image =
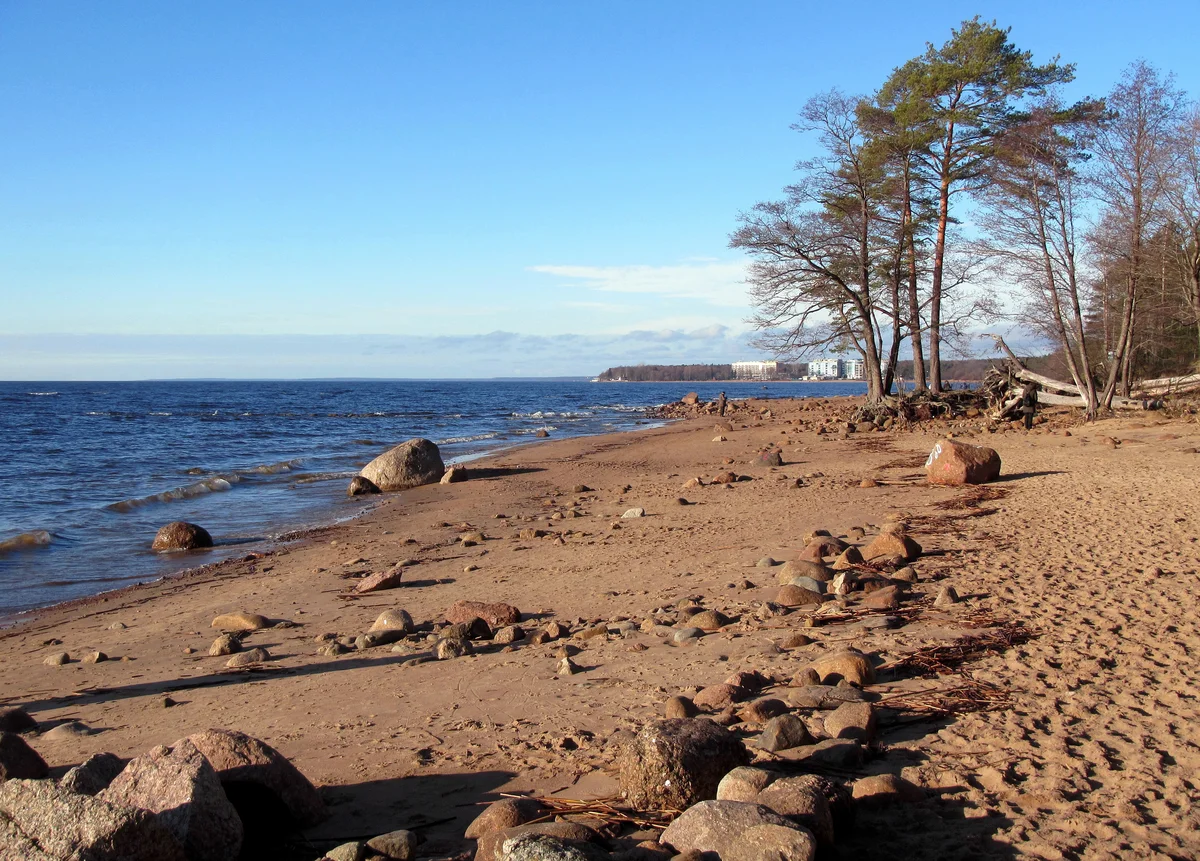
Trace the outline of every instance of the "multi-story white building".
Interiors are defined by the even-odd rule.
[[[809,376],[821,378],[841,378],[843,373],[842,360],[836,358],[832,359],[825,358],[813,361],[809,363]]]
[[[863,361],[858,359],[852,359],[843,361],[843,374],[846,379],[855,380],[861,380],[865,379],[865,366]]]
[[[732,363],[732,371],[736,379],[755,380],[773,380],[777,375],[777,361],[743,361]]]

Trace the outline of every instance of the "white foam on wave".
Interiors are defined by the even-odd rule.
[[[26,394],[30,396],[41,396],[39,397],[56,396],[60,394],[60,393],[56,391],[50,391],[46,392],[27,392]]]
[[[490,432],[481,434],[468,436],[446,438],[438,441],[438,445],[465,443],[497,438],[500,434],[497,432]]]

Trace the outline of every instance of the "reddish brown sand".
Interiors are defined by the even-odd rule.
[[[927,801],[861,814],[855,833],[838,837],[846,857],[1192,858],[1200,855],[1197,773],[1200,763],[1197,575],[1200,570],[1200,425],[1143,414],[1071,429],[982,433],[979,420],[961,423],[957,435],[995,447],[1004,460],[1003,497],[979,503],[985,514],[946,521],[974,509],[936,508],[964,491],[922,484],[920,464],[945,426],[838,438],[814,434],[816,412],[792,402],[771,402],[772,418],[740,419],[719,443],[710,416],[633,434],[548,442],[492,459],[468,482],[391,494],[372,514],[254,560],[233,562],[89,603],[52,609],[0,636],[0,703],[25,705],[45,727],[80,720],[93,734],[58,730],[30,740],[58,773],[99,750],[129,757],[212,725],[239,729],[275,745],[324,791],[332,816],[306,835],[315,849],[399,828],[421,828],[429,839],[422,853],[447,855],[471,847],[460,836],[481,802],[501,791],[532,791],[576,798],[615,795],[613,733],[657,717],[667,698],[754,668],[786,681],[827,649],[852,644],[890,661],[923,645],[954,641],[985,616],[1025,621],[1038,635],[1028,643],[964,668],[1012,696],[1004,709],[888,728],[864,773],[900,773],[930,790]],[[853,621],[803,629],[804,612],[756,619],[756,606],[775,597],[774,571],[753,566],[760,557],[794,558],[810,529],[874,531],[889,518],[910,519],[925,550],[909,606],[921,612],[899,630],[868,630]],[[635,621],[691,595],[738,619],[724,631],[678,647],[647,632],[572,642],[579,674],[557,676],[559,642],[483,648],[472,657],[420,663],[425,643],[402,655],[385,646],[334,658],[317,656],[317,634],[362,634],[383,609],[403,606],[419,624],[437,621],[456,599],[508,601],[525,612],[529,631],[554,618],[579,631],[593,622]],[[298,627],[258,631],[246,639],[276,657],[265,671],[229,671],[208,652],[213,616],[237,609],[295,621]],[[348,575],[381,570],[404,558],[416,559],[400,589],[350,598]],[[685,480],[729,469],[753,476],[752,481],[682,490]],[[750,467],[755,450],[783,439],[784,468]],[[885,675],[879,694],[955,684],[952,678],[889,681]],[[942,610],[930,601],[942,583],[951,583],[965,600]],[[812,635],[814,645],[782,653],[775,645],[795,629]],[[460,523],[482,530],[489,540],[469,548],[458,543]],[[97,648],[113,659],[93,666],[74,660]],[[73,663],[51,668],[42,658],[67,650]],[[522,541],[518,531],[533,524],[552,534]],[[618,519],[634,505],[648,512],[642,519]],[[581,517],[551,520],[577,502]],[[860,489],[864,477],[893,482]]]

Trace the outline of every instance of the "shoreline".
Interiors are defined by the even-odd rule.
[[[840,850],[877,857],[1003,857],[1006,852],[1078,852],[1095,838],[1187,856],[1196,846],[1179,780],[1196,765],[1200,730],[1186,719],[1188,697],[1200,694],[1200,670],[1176,664],[1168,676],[1153,668],[1160,653],[1200,647],[1200,620],[1179,613],[1200,566],[1193,537],[1200,510],[1189,480],[1200,432],[1195,420],[1144,415],[1079,426],[1064,412],[1033,432],[979,433],[977,420],[845,436],[837,431],[850,402],[770,399],[751,403],[716,443],[711,415],[613,434],[547,440],[480,461],[468,482],[401,491],[350,523],[320,528],[273,552],[189,570],[187,575],[40,610],[27,623],[0,632],[0,703],[25,705],[48,732],[28,738],[56,773],[103,749],[127,758],[209,726],[226,726],[261,738],[284,753],[326,796],[331,818],[304,834],[309,845],[325,851],[340,837],[416,827],[427,836],[422,856],[447,857],[474,846],[461,837],[478,804],[504,791],[580,798],[612,796],[618,739],[659,715],[671,694],[690,696],[738,671],[759,671],[779,681],[764,695],[791,701],[789,680],[822,654],[850,643],[889,666],[917,649],[960,641],[1003,622],[1025,621],[1035,638],[963,665],[968,676],[1003,692],[1003,708],[905,724],[882,712],[879,745],[854,774],[898,774],[924,788],[923,802],[863,811]],[[778,606],[776,573],[759,562],[797,558],[804,533],[821,527],[863,545],[889,520],[905,519],[924,552],[893,627],[874,626],[871,610],[805,627],[812,611]],[[456,600],[508,601],[520,609],[530,632],[553,620],[570,630],[565,639],[498,646],[481,640],[470,657],[430,662],[424,637]],[[979,494],[925,485],[916,476],[931,444],[947,432],[1001,452],[1003,479]],[[214,615],[241,609],[297,624],[253,632],[246,644],[267,648],[273,659],[256,670],[231,670],[207,653]],[[317,655],[320,634],[361,635],[381,611],[398,606],[410,612],[422,632],[400,651],[372,647],[335,657]],[[670,618],[691,598],[730,617],[723,628],[679,645],[663,639],[645,623]],[[396,590],[354,595],[352,584],[405,558],[415,561]],[[1179,807],[1111,817],[1103,798],[1132,804],[1152,787]],[[892,698],[953,680],[885,675],[878,688]],[[74,660],[91,648],[110,656],[103,664],[42,665],[46,653],[65,649]],[[689,478],[731,469],[752,480],[683,488]],[[1155,534],[1157,545],[1113,542],[1106,512],[1132,534]],[[755,467],[753,455],[767,443],[782,444],[784,467]],[[1097,744],[1119,753],[1124,766],[1112,769],[1090,753]],[[1146,717],[1121,709],[1130,694],[1156,705]],[[747,719],[731,727],[751,744],[762,726]],[[962,600],[934,608],[941,586],[955,585]],[[564,647],[578,670],[564,677],[556,671]],[[786,645],[788,635],[804,631],[811,645]],[[1155,751],[1134,743],[1145,732],[1157,738]],[[75,720],[88,732],[54,731]],[[621,518],[633,506],[646,509],[642,518]],[[1160,764],[1159,747],[1176,763]]]

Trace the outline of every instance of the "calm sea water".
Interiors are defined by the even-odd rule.
[[[531,442],[539,429],[548,429],[555,438],[611,432],[646,424],[645,408],[679,399],[689,389],[713,399],[722,388],[731,397],[860,394],[863,384],[609,384],[545,381],[356,381],[232,382],[185,381],[102,383],[0,383],[0,620],[25,610],[120,587],[245,552],[296,529],[352,517],[370,503],[344,496],[347,481],[364,463],[396,443],[418,435],[436,441],[448,463]],[[148,549],[158,527],[173,520],[195,521],[211,531],[218,546],[211,551],[162,555]]]

